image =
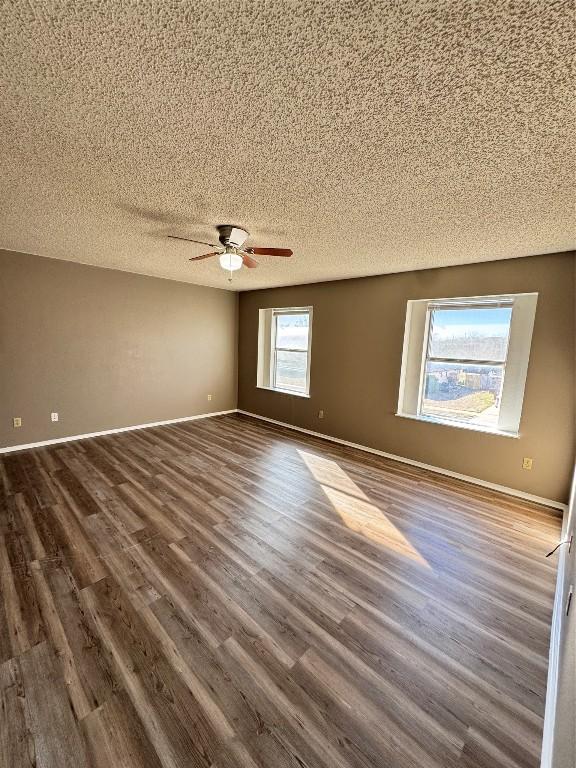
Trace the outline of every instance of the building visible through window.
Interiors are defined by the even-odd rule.
[[[430,307],[429,330],[420,413],[427,416],[458,420],[486,426],[496,427],[498,423],[512,313],[512,306],[497,307],[471,306],[465,307]]]

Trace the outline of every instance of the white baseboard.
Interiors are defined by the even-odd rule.
[[[392,454],[376,449],[286,423],[243,410],[237,409],[238,413],[281,426],[285,428],[311,435],[315,437],[350,447],[396,461],[424,469],[456,479],[503,493],[518,498],[536,503],[559,510],[563,512],[567,509],[567,505],[557,501],[534,495],[518,490],[473,477],[454,472],[443,468],[427,464],[408,458]]]
[[[406,464],[414,466],[456,479],[503,493],[508,495],[537,503],[566,512],[567,505],[557,501],[526,493],[522,491],[493,483],[407,458],[342,439],[286,423],[240,409],[228,410],[166,420],[83,434],[69,436],[31,443],[11,446],[0,448],[0,454],[3,454],[78,440],[135,430],[196,420],[235,413],[239,413],[254,418],[329,441],[340,444]]]
[[[5,447],[0,449],[0,454],[8,453],[73,441],[108,435],[141,429],[178,423],[196,420],[234,413],[236,413],[237,409],[232,409],[218,412],[214,412],[192,416],[130,426],[77,435],[56,438],[38,442]]]

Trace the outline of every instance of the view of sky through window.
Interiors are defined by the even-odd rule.
[[[309,318],[308,312],[299,314],[292,313],[290,314],[280,314],[276,316],[276,347],[284,349],[299,349],[306,350],[308,346]]]
[[[432,313],[430,335],[429,356],[451,358],[497,361],[505,361],[512,309],[511,307],[492,308],[434,309]]]

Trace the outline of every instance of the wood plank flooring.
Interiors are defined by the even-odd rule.
[[[237,415],[233,415],[62,444],[0,457],[0,767],[5,768],[534,768],[538,767],[556,563],[543,557],[559,539],[560,517],[551,510]]]

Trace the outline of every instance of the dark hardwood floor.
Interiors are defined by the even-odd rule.
[[[539,763],[555,564],[543,556],[558,540],[561,519],[553,511],[394,462],[234,415],[79,441],[0,457],[0,767],[5,768],[197,768],[429,768],[536,768]]]

